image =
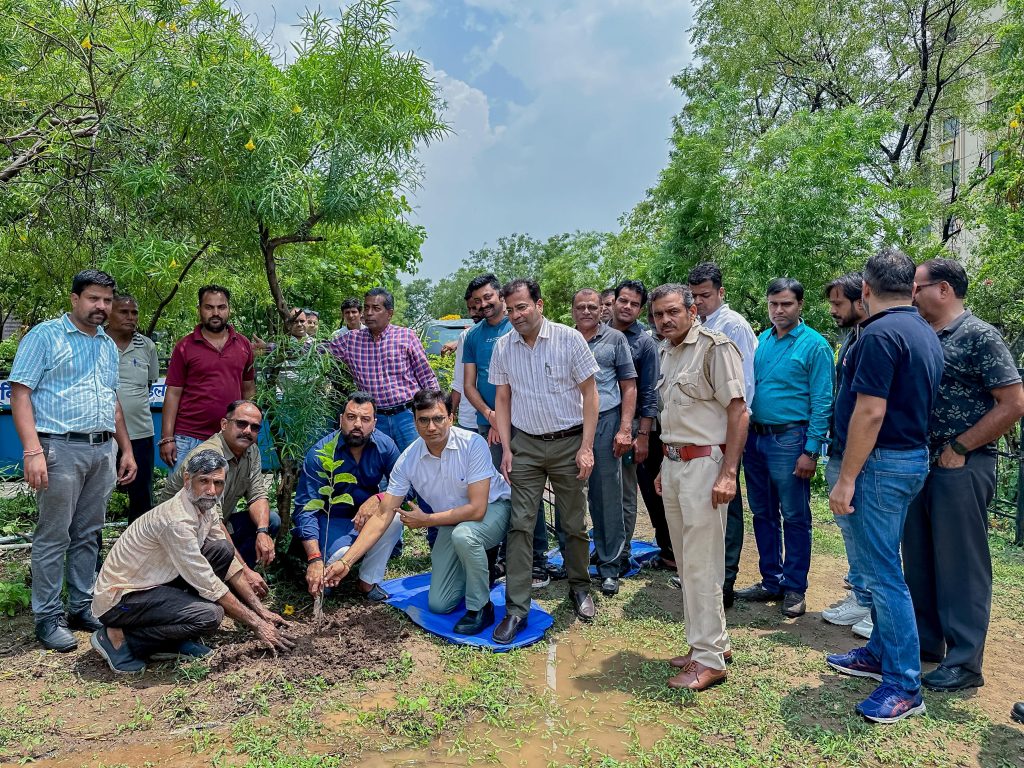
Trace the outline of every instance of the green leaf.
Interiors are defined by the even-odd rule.
[[[333,487],[329,485],[324,485],[319,488],[318,491],[321,495],[328,496],[333,492]]]
[[[322,499],[313,499],[306,503],[303,508],[303,511],[309,511],[324,510],[326,505]]]
[[[351,495],[346,493],[331,498],[330,501],[331,505],[352,504],[353,500]]]

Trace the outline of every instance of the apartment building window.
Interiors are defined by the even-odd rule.
[[[988,172],[990,173],[994,171],[996,167],[998,161],[1002,151],[996,150],[989,153],[987,160]]]
[[[942,164],[941,169],[941,178],[944,184],[951,186],[958,186],[960,179],[960,164],[959,160],[953,160]]]
[[[946,140],[955,139],[959,132],[959,120],[955,117],[948,117],[943,120],[942,131],[943,139]]]

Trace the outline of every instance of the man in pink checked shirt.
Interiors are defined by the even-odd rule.
[[[355,381],[356,389],[370,393],[376,404],[377,429],[389,436],[401,452],[418,437],[411,408],[414,395],[421,389],[435,390],[439,388],[437,379],[430,367],[420,339],[411,329],[390,324],[395,309],[393,295],[381,286],[370,290],[364,295],[363,320],[365,327],[354,330],[329,342],[328,350],[348,367]]]

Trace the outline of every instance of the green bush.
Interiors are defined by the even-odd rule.
[[[31,600],[31,592],[22,579],[13,581],[0,581],[0,614],[12,618],[16,613],[29,607]]]

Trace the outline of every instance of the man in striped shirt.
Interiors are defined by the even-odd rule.
[[[357,389],[370,393],[376,404],[377,429],[389,436],[402,451],[417,438],[411,407],[414,395],[421,389],[439,389],[438,380],[429,365],[421,341],[411,329],[393,325],[390,321],[394,313],[394,298],[386,289],[379,287],[371,289],[364,297],[363,318],[365,326],[334,339],[328,345],[328,350],[347,366],[353,377]]]
[[[593,448],[599,407],[595,375],[600,368],[582,335],[577,330],[545,320],[539,285],[531,279],[515,279],[503,286],[502,293],[514,331],[498,338],[490,361],[489,382],[497,387],[495,409],[503,453],[499,471],[512,485],[512,509],[507,545],[506,615],[492,633],[498,644],[510,644],[525,624],[530,602],[533,531],[545,483],[551,481],[566,539],[565,559],[574,611],[583,621],[591,621],[596,613],[590,593],[589,544],[585,523],[587,481],[594,466]]]
[[[36,493],[39,516],[32,547],[32,602],[36,636],[45,648],[62,652],[72,651],[78,644],[70,629],[94,631],[102,627],[90,610],[100,534],[114,483],[129,484],[137,474],[132,445],[116,397],[119,381],[118,348],[102,328],[111,311],[115,282],[109,274],[88,269],[74,276],[71,289],[71,312],[33,327],[20,344],[11,370],[13,420],[24,450],[24,479]],[[66,575],[68,601],[66,617],[61,595]],[[115,472],[115,448],[113,438],[121,452],[119,471]]]

